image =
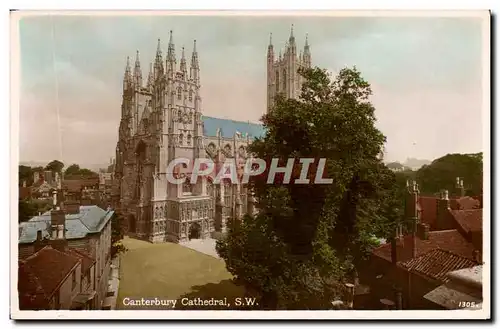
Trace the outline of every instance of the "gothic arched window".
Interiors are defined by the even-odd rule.
[[[188,134],[187,137],[187,145],[190,146],[191,144],[191,136],[192,138],[191,134]]]
[[[286,80],[287,76],[286,74],[286,70],[283,70],[283,91],[287,92],[286,91],[287,84]]]
[[[177,99],[180,100],[182,99],[182,87],[178,87],[177,92]]]
[[[276,82],[275,80],[276,86],[276,92],[277,94],[280,90],[279,71],[276,71]]]
[[[191,89],[189,92],[189,101],[192,101],[193,96],[193,92]]]
[[[179,145],[182,145],[183,143],[183,137],[184,137],[182,133],[179,135]]]

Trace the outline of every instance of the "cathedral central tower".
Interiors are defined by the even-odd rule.
[[[284,52],[279,51],[279,55],[275,57],[274,47],[272,41],[272,35],[271,33],[267,54],[267,112],[274,106],[275,99],[278,94],[282,94],[286,98],[292,98],[297,99],[300,97],[303,78],[297,71],[301,68],[311,68],[311,54],[307,34],[303,51],[297,54],[297,48],[292,24],[289,40],[286,44]]]

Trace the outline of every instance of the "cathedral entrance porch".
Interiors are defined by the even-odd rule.
[[[201,227],[199,223],[194,223],[190,226],[188,238],[189,240],[196,239],[200,239],[201,237]]]

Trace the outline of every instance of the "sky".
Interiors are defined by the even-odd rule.
[[[386,135],[385,158],[389,161],[404,161],[409,157],[432,160],[449,153],[482,152],[482,18],[434,17],[294,17],[245,16],[43,16],[22,18],[19,25],[20,39],[20,161],[48,162],[60,158],[64,163],[93,164],[108,163],[115,151],[121,110],[122,82],[127,56],[133,60],[138,49],[145,79],[155,55],[158,37],[162,40],[163,55],[166,53],[169,33],[172,29],[178,62],[184,45],[189,64],[194,38],[197,42],[200,65],[202,111],[204,115],[245,121],[258,122],[266,107],[266,54],[271,32],[276,53],[285,46],[293,23],[298,49],[302,49],[307,33],[314,66],[325,68],[334,74],[342,68],[355,66],[373,87],[372,102],[376,109],[377,127]]]

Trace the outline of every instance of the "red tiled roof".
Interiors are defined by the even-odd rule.
[[[416,240],[416,245],[417,257],[432,250],[437,248],[449,251],[467,258],[472,258],[475,249],[472,244],[467,241],[457,230],[444,230],[442,231],[430,231],[427,240],[422,240],[417,237]],[[391,243],[386,243],[373,250],[373,254],[390,262],[391,260]],[[409,243],[402,246],[398,247],[398,261],[404,261],[411,258],[411,251]]]
[[[430,228],[435,227],[437,220],[437,200],[439,200],[435,197],[431,197],[421,196],[418,200],[421,212],[421,216],[420,221],[423,223],[429,224]]]
[[[477,263],[472,260],[442,249],[434,249],[416,258],[414,258],[405,262],[399,262],[398,265],[407,270],[424,276],[431,279],[440,281],[444,283],[449,281],[446,275],[449,272],[466,268],[471,268],[478,265]]]
[[[68,253],[72,254],[82,260],[82,267],[81,272],[82,270],[82,275],[96,263],[96,262],[91,256],[80,250],[72,248],[68,248]]]
[[[461,210],[479,209],[480,207],[480,201],[471,197],[467,196],[466,197],[462,197],[455,200],[456,206],[457,207],[451,207],[452,209]]]
[[[483,218],[482,209],[471,209],[467,210],[450,210],[451,213],[457,224],[467,233],[474,231],[482,231],[482,222]]]
[[[45,307],[55,290],[61,283],[62,281],[80,261],[80,259],[72,255],[61,252],[49,246],[47,246],[24,260],[20,261],[18,287],[20,307],[23,309],[35,309]]]

